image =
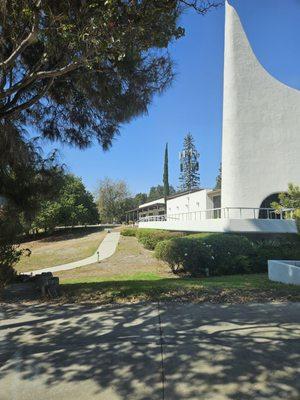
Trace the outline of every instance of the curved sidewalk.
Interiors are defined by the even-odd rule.
[[[68,270],[77,268],[85,266],[96,263],[96,262],[101,261],[113,255],[116,250],[119,240],[120,236],[120,232],[111,232],[113,233],[108,233],[100,244],[98,248],[95,253],[91,256],[87,258],[77,261],[73,262],[52,267],[49,267],[33,271],[26,272],[23,274],[30,274],[34,275],[39,274],[45,272],[55,272]]]

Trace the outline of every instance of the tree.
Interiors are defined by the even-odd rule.
[[[164,160],[164,170],[163,175],[164,193],[165,203],[166,205],[166,200],[170,193],[169,181],[168,162],[168,144],[166,144]]]
[[[181,162],[180,166],[181,172],[179,180],[180,180],[180,189],[183,191],[189,191],[200,187],[200,177],[198,172],[199,168],[199,164],[198,160],[199,158],[199,154],[196,149],[193,137],[189,132],[184,139],[183,151],[182,151],[180,156],[181,158]]]
[[[99,186],[97,203],[101,222],[108,223],[121,222],[123,218],[126,211],[132,208],[132,202],[130,205],[128,202],[128,198],[130,198],[130,192],[127,185],[125,181],[114,181],[106,177],[103,181],[101,181]]]
[[[147,194],[145,193],[139,193],[135,195],[134,200],[134,208],[138,207],[138,206],[147,202],[148,198]]]
[[[298,228],[300,231],[300,186],[290,183],[288,186],[288,191],[283,193],[279,193],[279,202],[274,202],[270,205],[279,213],[280,213],[285,210],[293,209],[293,217],[295,217],[297,221]]]
[[[215,190],[220,189],[221,189],[222,183],[222,163],[220,163],[219,169],[219,173],[217,177],[216,178]]]
[[[91,194],[86,189],[80,178],[77,177],[71,174],[66,174],[63,179],[56,201],[45,201],[41,203],[40,209],[32,225],[33,229],[38,229],[42,228],[46,231],[51,231],[57,226],[61,225],[68,226],[93,224],[97,224],[99,221],[99,217],[96,205]]]
[[[25,145],[21,140],[19,143],[19,157],[12,162],[9,158],[10,147],[7,147],[7,151],[2,154],[0,160],[0,270],[0,285],[6,283],[14,277],[13,265],[17,262],[23,251],[18,248],[18,235],[29,229],[30,226],[41,200],[47,200],[57,195],[57,187],[59,187],[63,170],[58,164],[54,153],[45,159],[41,155],[30,142]],[[14,129],[9,132],[14,135]]]
[[[174,39],[184,36],[184,29],[177,22],[184,6],[190,6],[203,15],[218,4],[213,2],[180,0],[141,1],[129,0],[71,0],[67,2],[59,0],[8,0],[1,2],[0,17],[1,44],[0,51],[0,106],[1,136],[8,136],[6,127],[13,127],[19,135],[9,138],[14,149],[13,156],[17,156],[17,148],[24,127],[30,125],[37,127],[43,136],[52,140],[59,140],[81,147],[85,147],[91,144],[95,138],[105,148],[109,147],[113,138],[118,132],[120,125],[145,112],[154,94],[163,91],[170,83],[173,77],[172,64],[167,52],[162,51]]]
[[[162,198],[164,198],[164,186],[160,185],[155,186],[151,187],[149,192],[148,199],[149,202],[152,201]],[[169,194],[171,195],[176,193],[176,192],[173,186],[171,184],[169,187]]]

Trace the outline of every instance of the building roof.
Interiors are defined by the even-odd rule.
[[[163,205],[165,204],[165,199],[163,198],[162,198],[149,202],[142,204],[139,206],[139,209],[145,208],[150,206]]]
[[[208,194],[208,196],[222,195],[221,194],[221,189],[213,189],[215,190],[211,190]]]

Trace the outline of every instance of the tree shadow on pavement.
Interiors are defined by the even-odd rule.
[[[44,305],[29,306],[3,305],[1,310],[0,341],[0,376],[1,400],[51,399],[55,398],[72,399],[166,399],[245,400],[280,399],[299,400],[300,334],[300,304],[238,305],[152,304],[93,307],[78,305]]]

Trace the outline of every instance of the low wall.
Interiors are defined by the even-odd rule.
[[[290,284],[300,285],[300,261],[278,260],[268,260],[268,275],[270,280],[272,281]]]
[[[291,220],[280,220],[248,219],[205,219],[203,220],[192,220],[188,221],[176,220],[161,221],[139,222],[138,226],[141,228],[150,228],[174,231],[207,232],[239,232],[284,233],[297,233],[297,227],[295,221]]]

